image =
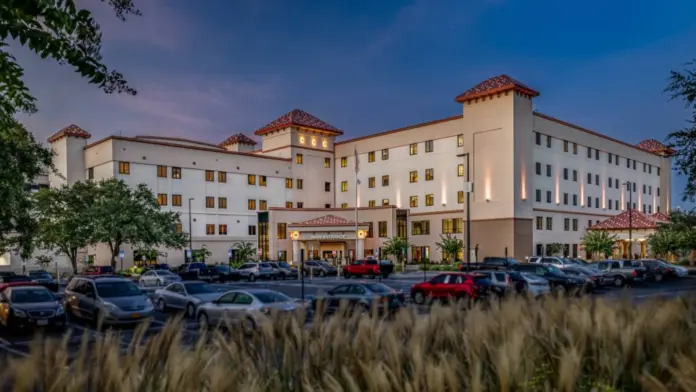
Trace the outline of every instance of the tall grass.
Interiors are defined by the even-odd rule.
[[[395,320],[385,321],[365,316],[338,316],[306,326],[302,317],[277,319],[263,324],[253,337],[246,338],[237,333],[212,332],[194,347],[181,344],[181,325],[176,321],[144,343],[138,338],[145,333],[140,329],[130,345],[121,344],[118,333],[107,333],[105,338],[90,346],[85,341],[76,358],[68,359],[67,341],[35,341],[29,357],[13,360],[5,367],[1,379],[2,387],[17,391],[125,392],[176,391],[350,391],[354,392],[493,391],[696,391],[696,297],[637,304],[626,301],[555,300],[537,301],[515,300],[494,305],[492,309],[457,310],[436,306],[428,317],[407,311],[398,314]]]

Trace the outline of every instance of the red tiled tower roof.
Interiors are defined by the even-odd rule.
[[[92,135],[75,124],[72,124],[63,128],[49,137],[47,140],[49,143],[53,143],[65,137],[73,137],[87,139],[91,138]]]
[[[629,219],[631,220],[630,225],[630,229],[656,229],[658,225],[658,221],[654,218],[638,210],[633,209],[632,212],[628,210],[607,219],[589,228],[589,230],[629,230]],[[633,215],[630,218],[629,215]]]
[[[310,114],[298,109],[294,109],[263,127],[255,131],[254,133],[259,136],[277,130],[293,126],[303,127],[332,133],[336,135],[343,135],[342,131]]]
[[[539,92],[521,83],[507,75],[500,75],[488,79],[459,95],[454,99],[459,103],[493,94],[513,90],[533,97],[540,96]]]
[[[662,155],[670,156],[674,154],[674,150],[668,147],[662,143],[655,139],[648,139],[642,141],[635,146],[639,148],[651,153],[654,153]]]
[[[356,222],[330,214],[317,218],[298,223],[293,223],[292,226],[354,226]]]
[[[220,147],[225,147],[233,144],[237,144],[256,145],[257,142],[245,135],[241,133],[236,134],[231,136],[226,139],[222,142],[217,145]]]

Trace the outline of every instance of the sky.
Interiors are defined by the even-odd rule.
[[[39,113],[21,119],[40,141],[63,127],[74,123],[91,133],[95,139],[111,135],[165,135],[217,143],[236,132],[249,134],[293,108],[302,109],[341,129],[350,138],[460,114],[462,110],[453,97],[490,77],[505,73],[541,92],[533,103],[538,111],[631,143],[651,138],[663,141],[669,132],[685,127],[690,116],[681,102],[670,101],[664,91],[670,71],[683,69],[686,63],[696,58],[696,3],[692,0],[575,1],[541,0],[379,0],[324,1],[314,0],[134,0],[143,15],[121,23],[106,4],[92,0],[77,0],[78,6],[87,7],[102,26],[104,63],[123,73],[138,93],[136,97],[105,94],[70,70],[15,46],[12,50],[25,70],[25,80],[38,101]],[[674,178],[675,206],[683,187],[683,179]]]

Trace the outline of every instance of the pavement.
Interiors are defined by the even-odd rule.
[[[223,290],[229,290],[251,288],[265,288],[281,292],[293,298],[302,299],[303,287],[305,298],[311,298],[347,281],[356,281],[356,279],[347,280],[343,278],[333,277],[305,279],[304,283],[300,280],[287,280],[247,282],[233,282],[221,284],[213,284]],[[609,288],[593,294],[595,297],[612,299],[625,296],[637,301],[659,298],[667,298],[696,293],[696,277],[689,277],[676,280],[657,283],[646,282],[624,289]],[[34,337],[31,333],[20,334],[12,333],[4,328],[0,328],[0,359],[9,356],[27,356]],[[95,330],[84,323],[72,320],[69,324],[71,334],[68,344],[71,355],[77,355],[78,349],[84,339],[92,343],[104,338],[104,332]],[[393,288],[408,293],[412,285],[424,280],[423,272],[396,274],[381,282]],[[157,312],[147,329],[145,335],[145,341],[159,332],[171,318],[175,317],[176,313],[161,313]],[[188,320],[183,327],[182,333],[184,340],[193,343],[198,337],[197,326],[194,320]],[[117,329],[121,336],[122,348],[125,351],[133,340],[136,334],[135,328],[126,326]],[[36,332],[49,339],[61,339],[64,337],[59,333],[41,330]],[[429,272],[424,275],[429,278],[438,274],[438,272]],[[145,292],[154,292],[154,289],[145,288]],[[368,280],[377,283],[380,279]]]

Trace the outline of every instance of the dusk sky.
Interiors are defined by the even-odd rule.
[[[462,110],[453,97],[487,78],[504,73],[541,92],[534,105],[541,112],[634,144],[648,137],[663,140],[669,132],[685,126],[689,116],[681,102],[670,102],[663,92],[670,70],[683,68],[685,63],[696,58],[696,1],[688,0],[661,2],[646,0],[623,1],[493,0],[337,1],[215,0],[135,0],[143,15],[121,23],[104,3],[90,6],[104,31],[104,62],[122,72],[139,93],[138,97],[105,95],[70,70],[18,48],[14,51],[26,72],[26,81],[38,100],[39,113],[22,119],[40,140],[72,122],[93,134],[94,140],[111,134],[176,136],[217,143],[236,132],[250,133],[292,109],[302,109],[345,131],[348,138],[460,114]],[[678,201],[684,182],[677,180],[674,187],[676,205],[687,205]],[[78,0],[78,5],[98,3],[93,0]]]

